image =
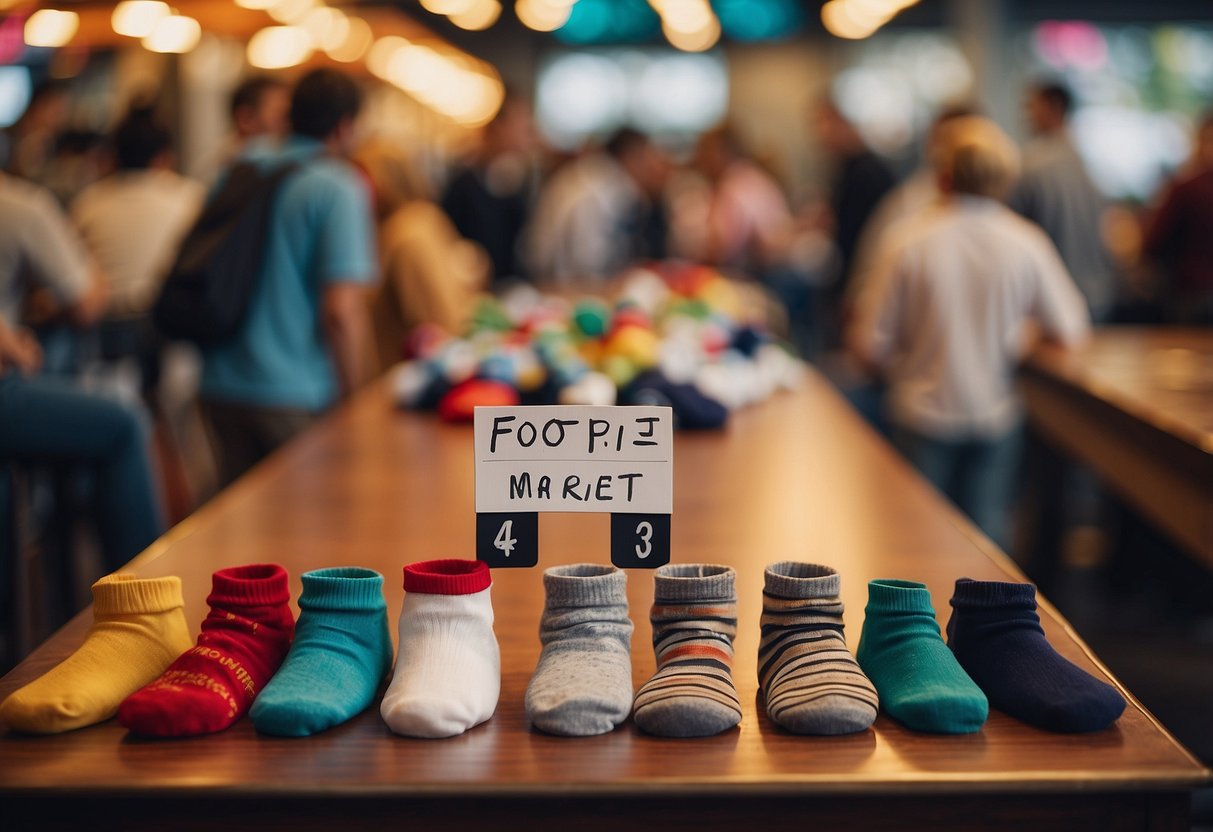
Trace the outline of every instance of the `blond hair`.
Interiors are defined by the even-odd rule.
[[[1020,154],[1015,144],[992,120],[978,116],[968,116],[950,120],[942,126],[933,150],[933,163],[936,171],[945,181],[950,192],[1000,198],[1008,191],[1018,175],[1020,167]]]
[[[408,154],[393,143],[381,137],[375,137],[363,143],[353,155],[353,161],[364,171],[371,182],[375,194],[377,212],[380,217],[387,217],[409,202],[432,199],[424,179],[417,170]]]

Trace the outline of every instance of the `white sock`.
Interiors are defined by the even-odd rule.
[[[489,719],[495,711],[500,691],[500,652],[493,628],[489,570],[483,562],[446,560],[414,564],[405,568],[405,596],[399,624],[399,651],[393,678],[380,707],[382,717],[393,732],[412,737],[438,738],[455,736]]]

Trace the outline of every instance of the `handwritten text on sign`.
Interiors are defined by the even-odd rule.
[[[475,409],[474,438],[476,458],[476,512],[578,512],[672,514],[672,411],[667,407],[536,406],[532,407],[479,407]]]

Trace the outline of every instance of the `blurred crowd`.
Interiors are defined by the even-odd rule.
[[[68,130],[70,89],[55,81],[37,89],[25,114],[5,135],[6,167],[0,178],[0,506],[12,507],[14,482],[33,483],[52,493],[50,517],[66,508],[91,519],[105,572],[120,566],[217,488],[232,481],[371,378],[398,362],[410,333],[423,324],[464,331],[480,294],[524,282],[559,292],[594,293],[638,262],[698,262],[770,293],[775,331],[805,358],[830,368],[854,391],[878,391],[871,413],[910,460],[996,539],[1006,542],[1005,509],[1015,478],[1021,435],[1012,372],[1035,337],[1077,345],[1094,324],[1116,322],[1129,311],[1157,322],[1213,323],[1213,115],[1201,121],[1191,159],[1129,225],[1114,222],[1066,128],[1074,103],[1065,86],[1042,82],[1025,92],[1027,142],[1020,148],[973,103],[946,108],[926,131],[920,168],[901,181],[829,98],[819,99],[805,119],[830,168],[823,199],[795,205],[788,186],[728,123],[704,133],[692,147],[672,148],[628,126],[570,155],[543,149],[526,98],[510,93],[469,154],[453,162],[439,182],[423,173],[409,148],[358,131],[362,92],[353,80],[333,70],[315,70],[290,87],[271,77],[251,78],[232,94],[230,137],[205,160],[206,182],[177,173],[176,142],[154,101],[136,101],[105,136]],[[155,304],[189,234],[233,185],[234,171],[268,172],[288,166],[257,242],[260,267],[235,335],[200,348],[175,343],[156,325]]]

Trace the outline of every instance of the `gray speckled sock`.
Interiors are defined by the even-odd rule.
[[[614,567],[584,564],[548,568],[543,575],[546,598],[540,629],[543,651],[526,693],[525,708],[532,725],[545,732],[567,736],[588,736],[610,732],[626,719],[631,709],[633,693],[630,648],[633,626],[628,616],[625,573]]]

